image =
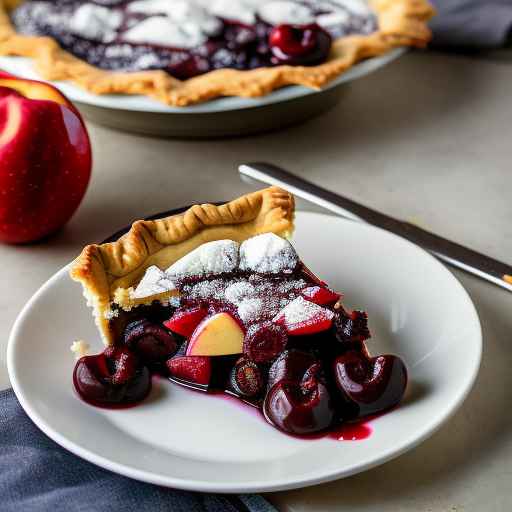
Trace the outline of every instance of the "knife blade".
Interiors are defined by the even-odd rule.
[[[445,263],[463,270],[512,292],[512,266],[430,232],[416,225],[387,215],[372,209],[336,193],[321,187],[275,165],[262,162],[255,162],[239,165],[239,171],[242,176],[266,184],[279,186],[305,200],[341,216],[357,221],[364,222],[391,232],[408,240],[423,248]]]

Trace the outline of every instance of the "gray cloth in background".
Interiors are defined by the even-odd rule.
[[[451,47],[481,49],[499,48],[508,44],[512,25],[512,0],[430,0],[439,13],[433,18],[430,24],[434,34],[430,47]]]
[[[135,481],[100,468],[77,457],[59,446],[39,430],[23,411],[12,390],[0,391],[0,511],[5,512],[126,512],[137,511],[160,512],[278,512],[265,499],[257,495],[247,495],[233,496],[197,493],[175,490]]]

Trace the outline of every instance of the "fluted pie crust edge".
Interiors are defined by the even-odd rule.
[[[82,284],[85,297],[93,310],[96,322],[106,345],[114,343],[114,334],[110,327],[114,303],[130,307],[138,304],[130,304],[126,291],[139,281],[148,267],[154,265],[164,269],[203,243],[215,240],[229,239],[240,242],[259,234],[270,232],[289,239],[293,231],[295,205],[293,195],[275,186],[240,197],[220,206],[209,204],[196,205],[181,214],[150,221],[140,220],[135,222],[128,233],[115,242],[98,245],[87,245],[78,258],[72,263],[69,276]],[[165,298],[172,296],[172,292],[166,294]]]
[[[287,85],[296,84],[318,89],[362,59],[381,55],[394,48],[404,46],[425,47],[432,35],[427,23],[435,12],[427,0],[368,0],[377,17],[379,30],[369,35],[354,35],[340,38],[334,41],[328,61],[320,65],[310,67],[285,65],[251,70],[220,69],[183,81],[174,78],[163,71],[121,72],[107,71],[91,65],[62,49],[54,38],[48,37],[25,36],[17,33],[10,20],[9,12],[24,0],[0,0],[0,55],[8,55],[29,57],[33,59],[37,71],[45,80],[68,80],[94,94],[118,94],[145,95],[172,106],[184,106],[203,102],[222,96],[257,97],[265,95],[276,89]]]

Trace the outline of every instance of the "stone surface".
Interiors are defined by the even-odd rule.
[[[512,262],[512,237],[510,195],[512,188],[510,141],[512,110],[510,95],[512,68],[509,64],[433,54],[411,53],[388,67],[355,83],[340,106],[331,112],[305,124],[278,133],[221,141],[198,142],[144,138],[90,126],[95,152],[95,167],[90,189],[79,212],[62,232],[42,244],[19,247],[0,246],[0,289],[5,290],[0,299],[0,387],[9,385],[5,369],[5,349],[10,328],[18,312],[40,285],[76,255],[85,243],[100,240],[138,217],[188,203],[228,199],[249,190],[238,178],[235,166],[242,161],[271,160],[316,182],[388,213],[410,219],[434,231],[503,260]],[[510,404],[512,349],[512,294],[470,276],[455,272],[474,300],[482,321],[484,336],[483,364],[475,387],[459,412],[434,436],[414,450],[378,468],[342,481],[306,489],[267,495],[281,511],[306,512],[396,512],[507,511],[512,509],[512,414]]]

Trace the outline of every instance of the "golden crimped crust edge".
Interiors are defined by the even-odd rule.
[[[94,244],[86,246],[72,265],[70,272],[71,278],[81,283],[88,303],[93,309],[96,322],[105,343],[110,344],[114,341],[109,326],[109,321],[114,313],[111,308],[111,303],[119,289],[127,289],[140,279],[148,266],[156,264],[162,268],[169,266],[181,257],[203,243],[214,240],[229,239],[241,242],[246,239],[261,233],[271,232],[289,239],[293,231],[295,205],[293,196],[286,191],[277,187],[270,187],[238,198],[220,206],[209,204],[196,205],[181,214],[150,221],[139,220],[134,223],[129,231],[116,242],[98,245]]]
[[[427,22],[436,13],[427,0],[368,0],[377,15],[379,30],[369,35],[358,35],[343,37],[334,41],[329,60],[321,65],[309,67],[297,66],[281,66],[243,71],[231,69],[220,69],[183,81],[177,80],[163,71],[121,72],[106,71],[91,65],[61,49],[56,41],[49,37],[36,37],[17,34],[11,23],[8,12],[24,0],[0,0],[0,55],[15,55],[33,58],[38,73],[46,80],[69,80],[93,94],[126,94],[145,95],[169,105],[184,106],[202,102],[222,96],[256,97],[265,95],[274,90],[287,85],[296,84],[318,89],[362,59],[381,55],[393,48],[402,46],[425,47],[432,37]]]

